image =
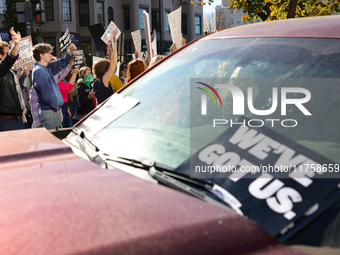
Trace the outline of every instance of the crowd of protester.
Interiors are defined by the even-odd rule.
[[[85,60],[82,67],[77,66],[72,69],[73,62],[75,57],[74,52],[77,48],[74,44],[70,45],[68,52],[58,59],[52,55],[53,47],[45,42],[33,46],[33,56],[36,62],[21,69],[14,69],[15,61],[19,58],[18,49],[21,35],[12,28],[10,32],[14,44],[11,50],[8,42],[0,41],[0,131],[6,131],[19,129],[44,127],[48,129],[55,129],[71,127],[109,97],[147,69],[147,65],[144,60],[137,58],[127,64],[121,64],[119,68],[119,78],[115,73],[117,66],[117,50],[115,46],[113,51],[108,46],[108,59],[102,59],[96,62],[91,68],[86,65]],[[157,55],[151,61],[147,61],[150,67],[162,59],[164,55]],[[115,33],[112,37],[116,38]]]

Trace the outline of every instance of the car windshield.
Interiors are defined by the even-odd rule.
[[[92,142],[98,146],[102,151],[111,155],[146,158],[171,167],[176,168],[197,151],[208,144],[229,127],[220,127],[213,133],[206,134],[204,125],[190,123],[190,118],[199,120],[199,112],[192,112],[190,117],[190,104],[199,102],[190,102],[190,78],[200,78],[207,83],[212,79],[228,78],[241,79],[252,78],[253,83],[258,79],[276,79],[277,84],[256,84],[258,97],[261,97],[262,105],[257,105],[256,109],[268,109],[272,94],[261,91],[264,86],[281,87],[280,79],[287,79],[316,78],[333,80],[334,85],[325,87],[321,84],[308,88],[312,95],[312,99],[307,106],[308,110],[313,113],[313,118],[300,122],[295,128],[274,128],[275,131],[319,153],[340,164],[339,153],[340,135],[338,131],[339,121],[339,104],[340,100],[338,90],[335,86],[339,84],[340,70],[340,56],[339,39],[288,38],[239,38],[233,39],[200,40],[166,60],[151,71],[140,78],[120,94],[138,99],[140,103],[131,110],[107,126],[91,138]],[[191,146],[197,149],[190,150],[190,129],[197,134],[205,134]],[[289,115],[289,108],[287,108],[287,119],[300,119],[299,113]],[[251,113],[245,112],[246,117],[251,117]]]

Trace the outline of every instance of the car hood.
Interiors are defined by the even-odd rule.
[[[0,201],[2,210],[0,212],[0,254],[155,254],[300,254],[279,243],[265,231],[252,222],[234,213],[213,206],[194,198],[165,187],[142,180],[117,169],[103,169],[91,162],[80,158],[74,154],[70,148],[52,135],[45,129],[32,129],[32,130],[1,132],[0,161]]]

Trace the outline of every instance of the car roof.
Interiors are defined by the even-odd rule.
[[[257,37],[275,37],[318,38],[340,38],[340,15],[332,15],[328,16],[305,18],[298,18],[258,23],[240,26],[233,28],[228,28],[216,33],[213,33],[201,39],[202,40],[220,39],[224,38]]]

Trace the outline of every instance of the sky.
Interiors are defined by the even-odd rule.
[[[203,6],[203,10],[204,16],[211,14],[212,12],[216,12],[215,11],[214,7],[218,5],[221,5],[222,1],[223,0],[214,0],[214,3],[210,6],[207,4]]]

